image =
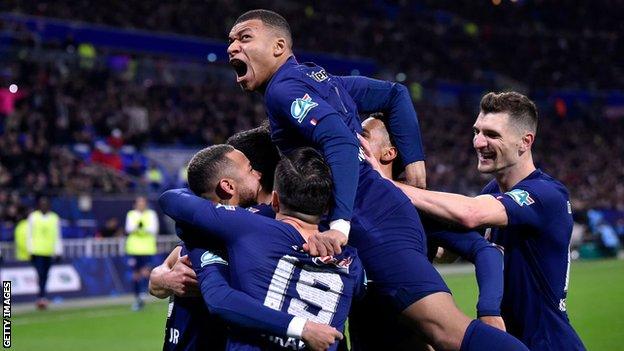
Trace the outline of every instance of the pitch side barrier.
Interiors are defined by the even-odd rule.
[[[78,298],[102,296],[115,296],[132,292],[131,275],[127,262],[128,258],[125,254],[125,238],[107,238],[103,239],[89,238],[82,239],[67,239],[63,240],[64,254],[60,261],[52,265],[47,285],[48,297],[55,302],[68,298]],[[0,269],[0,276],[3,281],[11,281],[13,301],[17,303],[35,301],[38,293],[38,288],[36,271],[29,261],[21,262],[15,260],[13,243],[7,242],[0,242],[0,251],[4,261]],[[157,238],[158,255],[153,256],[152,262],[153,266],[159,265],[180,240],[175,235],[164,235]]]

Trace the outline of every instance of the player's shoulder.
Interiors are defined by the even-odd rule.
[[[271,205],[270,205],[262,203],[247,208],[248,211],[255,214],[265,217],[270,218],[275,218],[276,214]]]
[[[531,202],[537,200],[541,202],[543,206],[547,206],[558,203],[569,201],[569,193],[566,187],[559,181],[537,168],[533,173],[513,187],[513,189],[506,193],[508,195],[517,201],[527,201]]]
[[[498,184],[495,179],[493,179],[482,189],[481,194],[487,194],[498,193],[500,192],[500,188]]]
[[[323,91],[327,89],[327,83],[331,80],[335,78],[331,75],[322,67],[310,62],[302,63],[293,62],[289,60],[273,77],[270,82],[265,93],[265,99],[270,103],[277,103],[285,99],[290,99],[292,94],[299,94],[303,92],[314,93],[319,93],[322,95]]]

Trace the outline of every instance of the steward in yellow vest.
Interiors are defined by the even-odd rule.
[[[131,255],[149,256],[157,254],[156,241],[156,237],[159,225],[157,216],[154,210],[147,208],[147,202],[144,197],[140,197],[136,200],[135,209],[131,210],[127,213],[125,227],[128,237],[126,243],[126,254]]]
[[[46,297],[46,284],[53,257],[60,258],[63,250],[60,220],[59,216],[50,210],[50,204],[48,198],[42,196],[38,201],[39,209],[32,212],[28,217],[26,227],[26,242],[27,250],[31,257],[31,261],[37,271],[39,284],[39,290],[38,299],[36,304],[38,309],[45,309],[49,303]]]
[[[27,244],[28,238],[28,222],[26,218],[25,218],[18,221],[14,229],[15,255],[16,261],[30,261],[30,255]]]
[[[127,213],[125,227],[128,237],[126,241],[126,252],[129,257],[128,262],[132,272],[133,287],[136,301],[131,308],[136,311],[142,309],[144,303],[140,296],[141,288],[141,281],[148,279],[151,269],[151,257],[157,253],[156,238],[159,226],[158,219],[155,211],[147,208],[147,200],[143,197],[138,197],[135,202],[135,207]]]

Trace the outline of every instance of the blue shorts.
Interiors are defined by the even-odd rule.
[[[417,211],[402,192],[388,181],[380,179],[365,179],[360,185],[353,218],[349,244],[357,248],[368,278],[374,282],[379,294],[390,297],[397,311],[402,311],[415,302],[433,293],[450,291],[440,275],[427,258],[427,240]]]
[[[151,268],[152,266],[152,262],[153,256],[151,255],[129,255],[128,258],[128,266],[134,270],[138,270],[142,268]]]

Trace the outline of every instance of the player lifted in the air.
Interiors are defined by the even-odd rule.
[[[309,237],[307,248],[311,254],[324,255],[339,252],[346,241],[357,248],[369,278],[376,282],[379,292],[389,298],[393,308],[411,320],[427,337],[428,341],[441,350],[522,350],[526,349],[516,338],[476,320],[472,321],[457,309],[446,285],[426,258],[426,239],[417,213],[407,198],[390,182],[381,178],[364,160],[360,153],[356,133],[361,131],[358,112],[384,111],[388,114],[390,127],[404,162],[407,166],[408,179],[424,187],[424,159],[416,115],[406,88],[400,85],[361,77],[340,77],[331,75],[318,65],[298,63],[292,53],[292,40],[289,25],[279,14],[265,10],[253,10],[239,17],[230,32],[228,52],[231,64],[237,73],[237,81],[245,90],[263,92],[271,127],[272,139],[283,153],[302,146],[311,146],[321,151],[331,168],[334,187],[335,204],[330,214],[330,231]]]

